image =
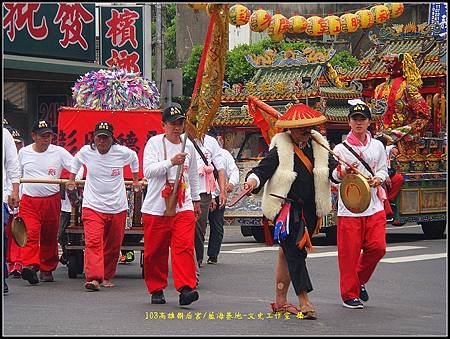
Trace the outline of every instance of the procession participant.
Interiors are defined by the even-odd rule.
[[[428,124],[430,117],[430,107],[420,93],[418,89],[422,84],[420,73],[414,61],[409,53],[401,53],[397,54],[386,54],[383,58],[384,64],[389,74],[388,78],[374,89],[374,99],[386,101],[387,109],[383,114],[382,127],[378,133],[385,135],[391,143],[397,143],[400,153],[405,153],[411,149],[415,149],[416,145],[414,138],[421,135]]]
[[[310,237],[317,232],[320,227],[322,217],[328,214],[331,209],[331,194],[329,177],[330,169],[336,163],[318,142],[328,147],[328,141],[312,128],[327,121],[324,115],[302,104],[292,106],[276,123],[275,127],[288,129],[288,131],[276,134],[272,139],[268,154],[258,165],[250,171],[244,184],[244,189],[252,189],[252,193],[256,193],[264,187],[262,202],[262,210],[264,215],[276,224],[274,237],[280,244],[276,269],[276,302],[271,304],[272,312],[287,312],[295,314],[301,311],[306,319],[316,319],[317,315],[314,306],[310,303],[308,295],[313,289],[306,266],[307,253],[312,247]],[[291,280],[301,308],[287,302],[287,293]]]
[[[61,247],[62,253],[59,259],[59,262],[64,265],[66,265],[68,261],[67,251],[66,247],[68,243],[68,237],[66,233],[66,228],[70,225],[72,208],[72,204],[67,194],[67,190],[64,193],[64,199],[61,199],[61,204],[60,223],[58,233],[58,242]],[[84,167],[82,166],[77,173],[74,180],[79,180],[83,178],[84,174]]]
[[[8,273],[8,277],[21,278],[22,264],[20,257],[20,248],[15,242],[10,235],[12,219],[12,214],[14,211],[10,209],[10,216],[7,222],[7,231],[8,239],[7,244],[8,248],[7,251]],[[11,134],[13,138],[17,151],[18,152],[24,145],[24,141],[20,133],[17,129],[12,127],[11,125],[7,124],[6,127]],[[7,185],[10,185],[9,180]]]
[[[4,288],[3,293],[8,293],[9,288],[6,282],[6,278],[8,274],[6,263],[7,247],[8,240],[6,237],[6,226],[10,217],[9,209],[13,210],[13,209],[18,207],[19,201],[19,186],[21,173],[16,149],[12,135],[4,126],[3,129],[3,175],[3,223],[4,227],[3,238],[4,249],[2,258],[3,262],[4,275],[3,276]],[[5,119],[3,119],[3,123],[5,126]]]
[[[195,290],[196,284],[196,269],[194,251],[195,220],[200,214],[200,202],[197,165],[194,146],[187,141],[183,152],[181,136],[183,132],[186,116],[179,106],[172,105],[165,108],[162,114],[162,126],[165,134],[157,135],[149,139],[144,149],[143,164],[144,175],[148,181],[147,192],[141,209],[144,228],[144,279],[153,304],[162,304],[166,303],[163,290],[167,287],[169,246],[170,250],[174,286],[179,293],[179,305],[188,305],[197,300],[200,294]],[[176,178],[177,170],[181,170],[178,183],[175,215],[166,215],[166,200],[173,189]]]
[[[19,212],[19,216],[24,220],[27,230],[27,244],[19,250],[23,265],[22,272],[22,279],[26,280],[31,284],[37,284],[40,280],[51,283],[54,279],[52,273],[58,265],[58,247],[57,236],[61,208],[60,187],[54,184],[38,183],[23,183],[21,187],[22,194]],[[32,132],[33,143],[20,149],[18,154],[22,173],[22,177],[40,179],[59,179],[63,168],[70,171],[72,156],[65,148],[51,144],[54,134],[50,123],[44,120],[39,120],[33,125]],[[36,272],[40,270],[39,279]]]
[[[199,149],[195,151],[198,171],[201,214],[196,223],[195,238],[195,251],[198,267],[202,266],[204,255],[204,244],[209,212],[212,201],[212,195],[216,188],[216,183],[214,173],[214,168],[217,170],[218,176],[217,180],[220,192],[218,197],[220,208],[224,207],[227,199],[226,184],[226,178],[221,149],[216,139],[206,134],[201,141],[199,138],[194,140]],[[200,150],[202,154],[198,151]]]
[[[139,164],[136,152],[125,146],[119,145],[114,136],[113,125],[107,121],[101,121],[96,124],[91,143],[82,147],[74,157],[71,168],[69,180],[66,184],[68,190],[75,189],[75,175],[82,165],[86,166],[87,174],[83,192],[82,213],[82,220],[84,227],[85,244],[84,261],[84,267],[86,279],[85,288],[94,291],[98,291],[100,284],[107,288],[116,286],[110,280],[115,276],[120,249],[124,234],[128,204],[126,198],[126,191],[123,170],[124,166],[129,165],[131,169],[133,182],[133,190],[140,191],[141,185],[138,179]]]
[[[367,209],[360,213],[353,213],[346,208],[340,194],[338,199],[337,238],[338,257],[340,276],[340,291],[344,307],[355,309],[361,309],[365,307],[361,301],[367,302],[369,298],[365,285],[369,280],[375,269],[377,264],[385,254],[386,248],[386,216],[383,202],[386,198],[386,194],[380,185],[388,178],[385,148],[379,140],[372,138],[368,130],[370,124],[371,114],[369,107],[361,101],[361,102],[349,107],[348,122],[351,130],[346,139],[334,148],[334,153],[349,164],[353,164],[360,173],[369,177],[368,183],[370,187],[371,200]],[[332,174],[334,179],[340,182],[346,175],[353,171],[344,166],[338,165]]]
[[[224,233],[224,216],[225,206],[220,206],[219,198],[220,192],[217,186],[212,199],[212,205],[208,217],[210,232],[207,251],[208,258],[207,263],[210,264],[217,264]],[[223,140],[220,142],[219,136],[214,128],[211,128],[208,132],[208,134],[217,140],[221,149],[221,153],[224,163],[226,178],[226,189],[227,193],[231,193],[235,186],[239,185],[239,170],[233,157],[230,152],[223,148]]]

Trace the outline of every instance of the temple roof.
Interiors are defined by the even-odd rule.
[[[423,78],[432,77],[445,77],[447,73],[446,64],[442,63],[440,59],[447,51],[445,40],[439,37],[436,32],[439,32],[437,27],[425,23],[417,25],[410,23],[406,25],[394,25],[390,27],[384,27],[380,32],[379,36],[369,33],[369,38],[374,45],[374,48],[369,49],[360,61],[358,66],[340,76],[340,80],[357,80],[361,81],[386,78],[388,74],[382,62],[381,57],[386,54],[391,53],[409,53],[415,61]]]

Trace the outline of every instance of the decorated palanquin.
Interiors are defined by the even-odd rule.
[[[446,100],[445,95],[447,86],[446,39],[438,35],[440,28],[426,23],[417,25],[410,23],[406,25],[395,25],[381,29],[379,36],[369,33],[370,39],[374,45],[360,60],[359,65],[339,78],[347,81],[356,80],[364,84],[363,96],[372,106],[373,112],[383,117],[376,126],[377,133],[386,136],[389,142],[396,144],[400,152],[396,159],[397,171],[401,173],[405,180],[396,202],[398,207],[395,211],[394,219],[404,222],[420,222],[425,234],[431,236],[441,236],[445,230],[447,203],[447,153]],[[399,73],[395,73],[396,67]]]

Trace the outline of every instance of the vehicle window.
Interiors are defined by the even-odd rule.
[[[237,156],[237,160],[254,159],[261,158],[265,156],[268,150],[268,146],[261,134],[256,132],[252,133],[247,133],[243,143],[241,147]]]

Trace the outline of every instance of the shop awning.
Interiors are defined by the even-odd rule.
[[[57,59],[41,58],[26,56],[13,55],[3,54],[3,69],[15,69],[31,71],[35,71],[55,73],[75,74],[82,75],[92,70],[105,69],[109,67],[94,63]]]

